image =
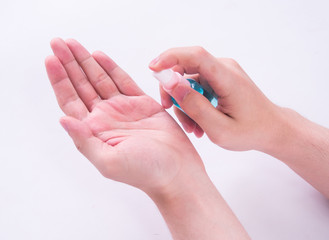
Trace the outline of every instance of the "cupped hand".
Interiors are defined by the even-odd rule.
[[[237,62],[231,59],[220,58],[216,58],[201,47],[186,47],[182,48],[174,48],[166,51],[150,63],[151,70],[155,71],[159,71],[170,68],[182,74],[192,75],[192,77],[203,85],[209,85],[215,92],[219,96],[217,108],[214,108],[208,100],[200,94],[184,84],[178,82],[170,84],[173,88],[164,90],[164,88],[160,86],[162,105],[166,108],[172,107],[172,103],[169,94],[176,100],[185,113],[175,107],[175,113],[186,131],[190,133],[194,132],[197,137],[201,137],[204,131],[213,142],[224,148],[232,150],[248,150],[253,149],[265,151],[268,146],[275,143],[275,137],[280,127],[277,120],[279,116],[279,108],[266,98],[265,96],[242,69]]]
[[[79,151],[88,158],[105,177],[135,186],[147,192],[166,191],[177,181],[184,176],[192,176],[196,174],[204,173],[204,167],[198,154],[185,134],[167,112],[154,100],[145,94],[126,73],[107,56],[103,53],[98,51],[91,55],[85,48],[73,39],[65,41],[57,38],[50,42],[55,56],[49,56],[45,62],[48,75],[60,107],[66,115],[60,121],[62,125],[70,135]]]

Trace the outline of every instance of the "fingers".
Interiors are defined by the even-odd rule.
[[[104,70],[90,54],[80,43],[73,39],[70,39],[65,42],[69,48],[82,69],[88,78],[90,82],[96,91],[102,99],[107,99],[120,93],[112,80],[109,76]]]
[[[212,104],[202,95],[188,86],[184,84],[179,84],[169,91],[171,95],[174,98],[186,114],[195,122],[202,128],[200,129],[198,129],[196,134],[201,135],[201,129],[205,131],[210,138],[213,138],[217,136],[213,136],[214,132],[213,129],[224,129],[228,127],[231,123],[232,119],[223,113],[214,108]],[[182,120],[186,122],[186,119]]]
[[[177,117],[179,121],[180,123],[181,121],[182,126],[187,133],[193,133],[195,129],[196,125],[196,123],[184,113],[179,109],[176,106],[174,109],[174,112]]]
[[[163,88],[162,84],[160,84],[159,87],[160,95],[161,99],[161,103],[163,107],[167,109],[171,107],[173,104],[171,97]],[[186,78],[191,78],[195,80],[198,80],[199,75],[193,74],[195,75],[189,75],[183,76]]]
[[[110,58],[107,55],[100,51],[97,51],[92,54],[93,57],[98,63],[106,72],[110,77],[112,79],[116,86],[122,94],[130,96],[135,96],[144,95],[144,93],[131,78],[128,74],[124,71]]]
[[[204,132],[202,128],[197,124],[196,125],[196,129],[195,127],[194,133],[197,138],[201,138],[203,136]]]
[[[113,175],[114,170],[118,167],[118,154],[115,148],[104,142],[98,138],[93,135],[87,124],[82,121],[76,119],[71,117],[64,117],[60,119],[60,122],[63,127],[68,133],[74,142],[77,148],[85,157],[89,159],[92,164],[106,177],[111,178]]]
[[[100,99],[98,94],[88,80],[86,76],[80,67],[72,53],[66,44],[61,38],[56,38],[51,41],[51,47],[54,53],[58,58],[64,67],[77,93],[86,106],[90,111],[92,110],[94,105],[98,103]]]
[[[45,59],[45,64],[48,76],[55,93],[59,106],[66,115],[74,117],[78,119],[82,119],[88,115],[88,110],[78,95],[73,86],[63,66],[59,60],[56,56],[50,56]]]
[[[173,104],[171,97],[162,87],[161,83],[159,86],[160,95],[161,99],[161,103],[163,107],[167,109],[171,107]],[[184,69],[181,67],[177,65],[173,67],[172,70],[181,74],[182,76],[184,73]]]
[[[161,54],[157,59],[157,61],[152,61],[149,66],[153,71],[162,71],[160,70],[171,68],[177,65],[184,70],[184,73],[192,74],[209,72],[213,66],[217,64],[216,58],[214,57],[201,47],[184,47],[180,48],[173,48],[166,51]],[[215,69],[212,69],[213,72]]]
[[[165,91],[164,90],[161,84],[160,83],[159,87],[161,99],[161,103],[163,107],[167,109],[168,108],[170,108],[173,104],[172,100],[170,95]]]
[[[226,69],[221,62],[201,47],[184,47],[182,48],[176,48],[170,49],[161,54],[158,58],[150,63],[149,67],[154,71],[159,71],[177,66],[184,69],[184,73],[191,74],[199,74],[206,79],[210,86],[215,90],[218,95],[226,95],[227,92],[230,86],[230,83],[225,76],[227,73]]]
[[[185,47],[183,48],[176,48],[170,49],[161,54],[160,56],[151,62],[149,66],[152,70],[157,72],[162,70],[171,68],[179,70],[181,74],[182,69],[185,74],[197,74],[198,80],[207,82],[217,95],[222,96],[227,96],[231,90],[233,85],[230,80],[229,74],[232,74],[223,62],[217,59],[201,47]],[[199,125],[199,128],[196,127],[194,132],[198,136],[202,135],[203,131],[204,130],[210,138],[215,138],[213,128],[219,129],[227,127],[231,123],[232,119],[212,106],[212,104],[203,96],[194,90],[184,84],[175,84],[171,82],[171,84],[168,83],[172,89],[165,89],[177,102],[186,114],[195,122]],[[186,119],[181,120],[186,123]]]
[[[203,136],[204,132],[202,128],[195,122],[179,109],[176,107],[175,106],[174,111],[178,119],[181,123],[183,127],[186,132],[190,133],[194,132],[195,136],[199,138]]]

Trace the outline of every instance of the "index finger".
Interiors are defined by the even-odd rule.
[[[154,63],[154,61],[148,66],[154,71],[159,71],[177,66],[183,68],[185,73],[190,74],[199,74],[205,79],[206,79],[210,86],[215,90],[218,95],[225,95],[225,89],[229,89],[229,85],[230,83],[227,79],[227,72],[225,66],[218,60],[203,48],[201,47],[183,47],[179,48],[173,48],[166,51],[161,54]]]

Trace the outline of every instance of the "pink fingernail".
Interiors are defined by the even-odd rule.
[[[158,57],[154,59],[150,62],[149,66],[153,66],[158,62],[160,58]]]
[[[185,85],[190,86],[189,82],[181,75],[179,73],[175,72],[171,69],[166,69],[159,72],[154,72],[153,74],[155,78],[159,80],[159,81],[162,85],[164,89],[165,90],[169,93],[178,83]]]
[[[159,81],[162,85],[166,91],[170,91],[180,80],[178,75],[170,69],[167,69],[159,72],[154,72],[153,74],[155,78],[159,80]]]

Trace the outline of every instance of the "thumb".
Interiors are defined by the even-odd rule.
[[[208,99],[201,94],[190,87],[183,84],[177,84],[171,91],[171,95],[177,102],[184,112],[202,128],[211,139],[213,134],[216,129],[226,128],[229,123],[231,119],[223,113],[218,110],[210,103]]]
[[[160,82],[162,85],[164,90],[168,93],[176,100],[178,104],[187,115],[193,120],[207,133],[208,137],[212,139],[214,138],[215,130],[221,129],[229,124],[231,119],[226,115],[215,108],[213,106],[208,99],[198,92],[191,88],[189,83],[184,77],[177,73],[171,70],[167,69],[160,72],[155,72],[154,75]]]
[[[63,127],[68,133],[72,139],[77,149],[97,167],[102,160],[102,156],[101,154],[106,148],[102,145],[106,144],[107,149],[111,147],[99,139],[94,136],[87,124],[79,120],[72,117],[65,116],[60,119],[60,123]]]

